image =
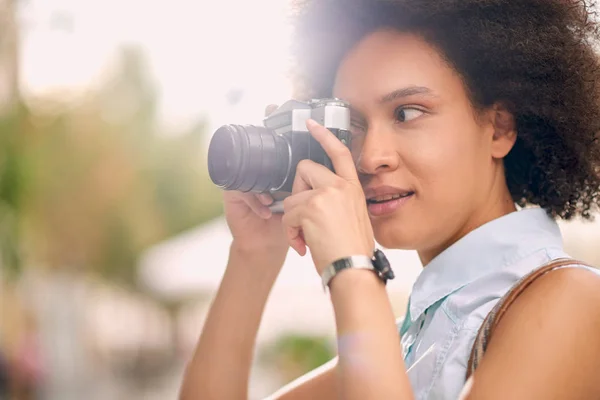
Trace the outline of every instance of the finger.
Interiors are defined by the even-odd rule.
[[[302,232],[301,228],[291,228],[287,227],[286,230],[286,234],[289,245],[301,256],[304,256],[306,253],[306,244]]]
[[[342,178],[334,173],[326,167],[311,160],[302,160],[297,166],[296,173],[292,187],[292,193],[295,194],[312,189],[316,189],[327,186],[334,186],[339,183]]]
[[[331,160],[336,174],[347,180],[354,181],[358,181],[358,176],[352,155],[349,149],[332,133],[328,129],[311,119],[307,119],[306,125],[314,139],[322,146],[324,150]]]
[[[244,193],[241,197],[242,199],[255,214],[264,219],[268,219],[272,216],[272,212],[267,206],[262,204],[254,193]]]
[[[266,117],[273,113],[278,107],[278,106],[274,104],[269,104],[271,105],[266,106],[265,111],[265,117]]]
[[[301,211],[297,208],[285,213],[282,219],[282,223],[285,228],[286,236],[288,242],[293,249],[297,251],[299,255],[304,256],[306,253],[306,245],[302,231],[301,218]]]
[[[301,191],[295,194],[288,196],[283,202],[284,213],[289,212],[294,208],[298,206],[307,204],[308,200],[315,195],[314,190],[307,190],[305,191]]]
[[[267,193],[261,193],[257,195],[256,196],[262,205],[267,206],[271,205],[274,201],[273,197],[269,194]]]

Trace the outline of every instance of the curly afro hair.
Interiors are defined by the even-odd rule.
[[[504,160],[508,187],[515,202],[523,207],[529,204],[539,205],[554,217],[570,219],[578,215],[589,220],[598,208],[600,185],[600,63],[595,47],[599,45],[600,34],[593,2],[566,0],[314,0],[295,3],[295,32],[292,48],[294,68],[295,95],[300,98],[330,97],[336,71],[345,53],[365,35],[378,29],[389,28],[418,34],[439,50],[450,65],[461,75],[475,109],[484,109],[498,102],[503,104],[514,114],[518,136],[515,146]]]

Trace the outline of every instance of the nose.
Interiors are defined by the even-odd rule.
[[[364,137],[356,165],[359,173],[366,175],[374,175],[381,172],[396,170],[400,164],[400,157],[393,139],[393,133],[384,130],[370,129]]]

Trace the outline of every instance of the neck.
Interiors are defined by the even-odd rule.
[[[460,227],[449,239],[436,247],[424,250],[418,250],[418,254],[423,266],[425,266],[438,255],[447,248],[475,229],[495,219],[516,211],[516,208],[505,182],[498,190],[491,190],[490,195],[485,197],[478,207]]]

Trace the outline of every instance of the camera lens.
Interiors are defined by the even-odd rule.
[[[263,127],[235,125],[224,125],[215,132],[210,144],[208,154],[208,167],[211,180],[218,186],[226,190],[234,190],[260,192],[276,189],[283,184],[289,171],[290,154],[286,140],[271,130]]]

